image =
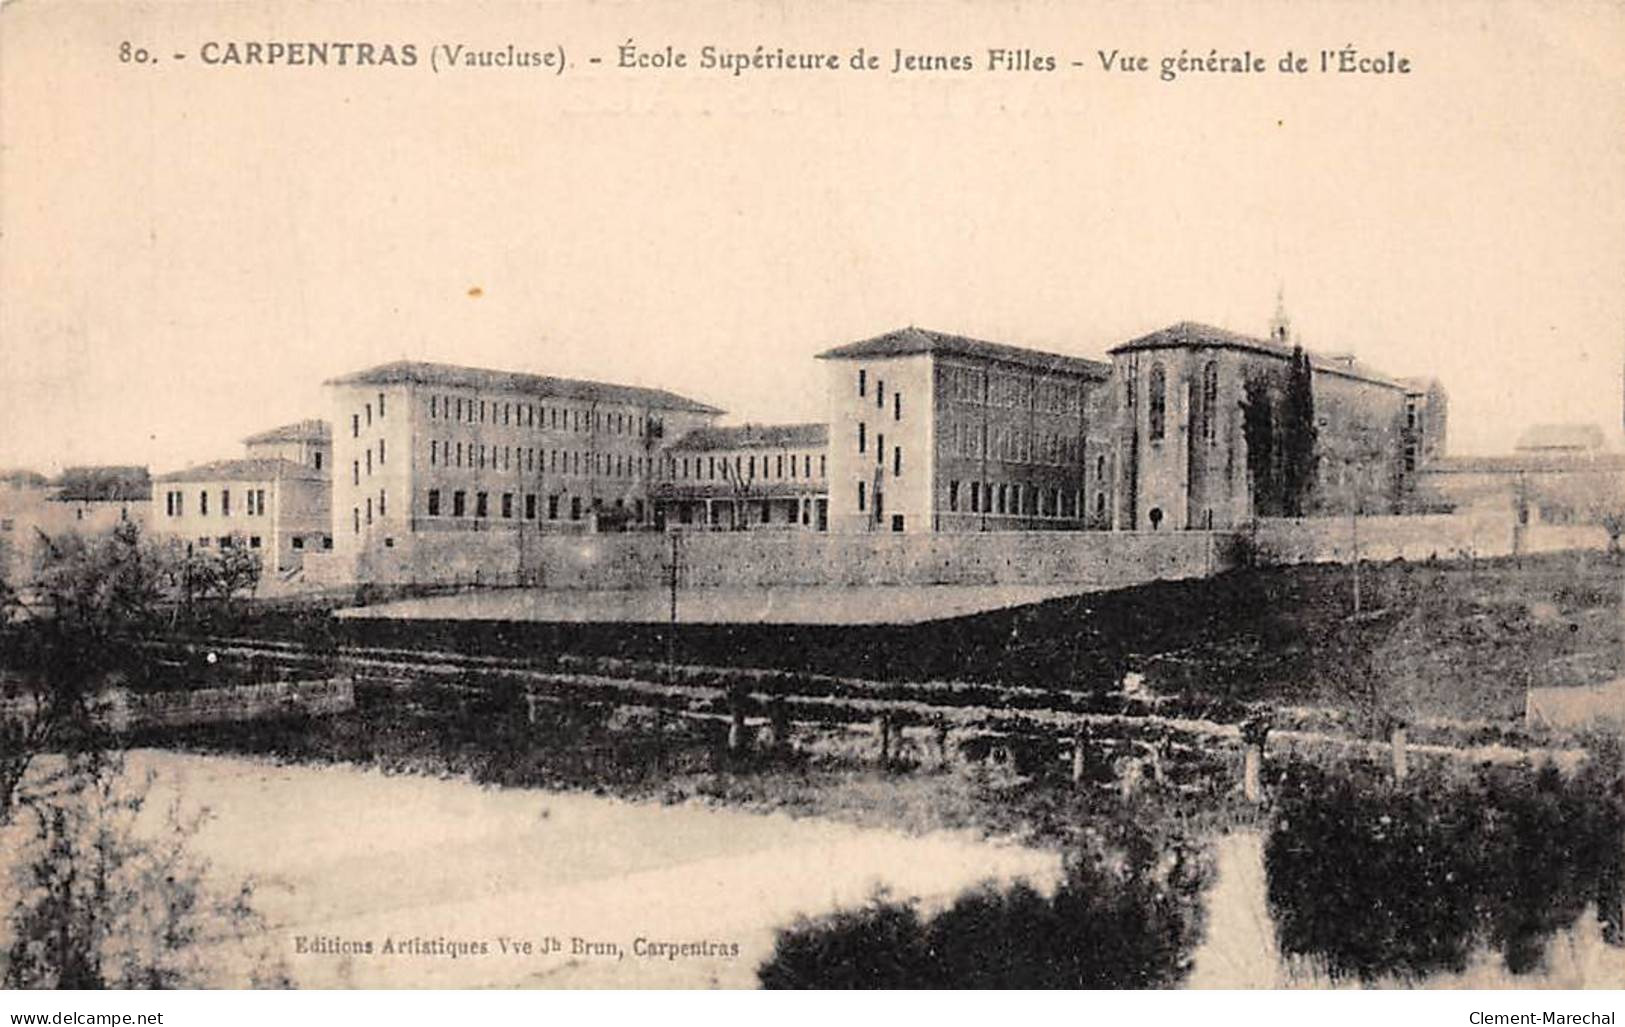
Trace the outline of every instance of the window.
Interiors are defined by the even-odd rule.
[[[438,417],[438,397],[434,396],[430,396],[430,416],[432,420]]]
[[[352,438],[359,438],[360,419],[358,414],[352,414]]]
[[[877,408],[884,410],[884,398],[885,392],[883,379],[877,379],[876,386],[876,392]]]
[[[431,440],[430,461],[431,466],[437,465],[438,451],[438,440]]]
[[[353,533],[358,534],[360,529],[360,512],[359,508],[352,508]]]
[[[957,512],[959,503],[959,480],[951,480],[949,484],[948,497],[948,504],[951,512]]]
[[[877,465],[884,466],[885,462],[885,438],[883,433],[877,433],[876,458]]]
[[[290,545],[293,550],[303,550],[304,546],[304,540],[300,535],[292,537]]]
[[[900,391],[894,393],[893,397],[894,403],[894,421],[900,421],[901,417],[901,396]]]
[[[209,513],[208,494],[207,490],[200,490],[199,495],[199,511],[201,515],[206,515]]]
[[[385,415],[385,394],[381,392],[378,395],[378,415],[381,420]]]
[[[208,537],[200,537],[198,540],[198,546],[201,548],[210,548],[213,540]]]
[[[970,509],[972,513],[981,512],[980,491],[980,485],[976,482],[971,482],[969,490],[970,498]]]
[[[1217,419],[1215,415],[1218,403],[1218,369],[1216,363],[1211,361],[1206,364],[1203,373],[1202,406],[1202,437],[1211,444],[1216,444]]]
[[[366,425],[370,426],[373,422],[372,404],[369,402],[364,405]]]
[[[826,476],[826,458],[824,455],[820,455],[819,462],[820,471],[819,473],[820,477]]]
[[[440,490],[436,489],[429,489],[427,495],[427,512],[429,516],[440,516],[441,498]]]
[[[513,515],[513,495],[510,493],[503,493],[501,497],[501,516],[506,519],[511,519]]]
[[[860,421],[858,425],[857,449],[860,454],[866,452],[866,424]]]
[[[866,370],[859,368],[857,378],[858,394],[861,398],[866,395]]]
[[[378,511],[380,518],[385,517],[387,512],[386,505],[386,492],[380,488],[378,500]]]
[[[997,495],[997,511],[1000,515],[1006,513],[1007,507],[1007,485],[1002,483],[998,486]]]
[[[378,443],[378,463],[381,465],[385,463],[386,454],[385,443],[385,439],[380,439]]]
[[[373,463],[372,456],[372,451],[369,447],[365,452],[365,465],[367,475],[371,476]]]
[[[784,476],[784,456],[781,454],[776,457],[775,465],[776,469],[776,477],[782,479]],[[792,475],[793,477],[794,462],[792,457]]]
[[[526,494],[525,499],[525,519],[530,520],[535,520],[537,513],[537,498],[535,494]]]
[[[466,508],[466,495],[464,490],[455,490],[452,495],[453,515],[458,518],[465,516]]]
[[[474,516],[477,518],[485,518],[489,516],[488,501],[488,493],[482,491],[476,493],[475,500],[475,512]]]
[[[1156,441],[1163,440],[1165,433],[1165,398],[1166,386],[1165,373],[1161,365],[1157,364],[1151,369],[1148,385],[1148,433],[1151,440]]]
[[[315,469],[320,470],[323,466],[324,459],[322,451],[317,450],[313,452],[314,465]]]
[[[322,548],[325,550],[331,550],[333,547],[333,541],[331,536],[323,536],[322,543]]]
[[[231,495],[230,491],[226,489],[221,489],[221,516],[228,517],[231,515]]]
[[[249,541],[249,547],[252,549],[257,549],[261,548],[261,536],[250,536]]]
[[[455,451],[456,465],[459,468],[463,466],[463,442],[457,442]]]
[[[894,447],[893,454],[893,477],[902,475],[902,458],[900,446]]]
[[[866,510],[866,483],[860,480],[857,484],[857,508],[860,513]]]
[[[754,455],[749,458],[748,467],[748,476],[749,480],[754,480],[756,476],[756,459]]]
[[[904,526],[905,520],[903,515],[897,514],[892,517],[891,531],[900,533],[904,531]]]
[[[1106,474],[1105,467],[1105,455],[1098,455],[1096,465],[1096,477],[1097,481],[1101,481],[1105,479]]]
[[[557,520],[559,515],[559,501],[560,497],[556,494],[552,494],[548,496],[548,520]]]
[[[365,521],[370,526],[373,522],[373,505],[372,500],[369,496],[365,501],[366,514]]]
[[[223,549],[233,548],[234,544],[233,540],[231,536],[220,536],[218,539],[219,546]]]
[[[582,514],[582,504],[580,496],[571,496],[570,519],[573,521],[580,521]]]

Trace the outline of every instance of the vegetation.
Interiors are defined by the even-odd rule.
[[[866,908],[796,922],[779,933],[773,953],[758,972],[764,987],[833,989],[1144,988],[1175,986],[1185,977],[1203,926],[1202,898],[1213,877],[1209,857],[1203,845],[1166,819],[1137,817],[1125,809],[1093,818],[1096,826],[1072,840],[1064,879],[1049,896],[1023,881],[1003,888],[987,883],[957,898],[946,911],[925,917],[916,906],[879,896]]]
[[[1294,761],[1280,782],[1266,853],[1269,900],[1283,954],[1316,958],[1332,978],[1419,980],[1439,971],[1461,971],[1480,947],[1500,951],[1507,971],[1523,975],[1541,968],[1548,939],[1592,908],[1603,918],[1606,938],[1616,944],[1625,939],[1621,922],[1622,859],[1625,855],[1625,821],[1617,741],[1606,745],[1571,779],[1549,766],[1533,774],[1521,768],[1433,769],[1396,783],[1358,764],[1327,768]]]
[[[186,854],[194,826],[172,808],[166,829],[137,831],[137,819],[146,800],[147,786],[129,782],[116,740],[98,718],[101,696],[111,687],[142,682],[155,666],[140,638],[160,628],[175,579],[173,561],[128,522],[105,536],[51,538],[24,589],[8,584],[0,597],[0,770],[0,877],[8,878],[0,924],[0,982],[15,988],[165,987],[204,984],[211,979],[195,948],[200,939],[243,938],[255,927],[246,890],[226,900],[214,900],[204,884],[204,865]]]
[[[1313,372],[1309,358],[1301,346],[1293,346],[1281,407],[1282,496],[1286,517],[1302,517],[1308,512],[1316,482],[1318,428],[1316,423],[1313,390]]]

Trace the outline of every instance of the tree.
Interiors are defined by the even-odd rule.
[[[34,600],[23,609],[15,582],[7,587],[0,619],[0,870],[8,907],[0,911],[0,983],[7,987],[162,987],[208,983],[207,970],[193,944],[205,935],[246,937],[255,927],[246,892],[216,900],[203,885],[203,865],[186,851],[196,823],[181,819],[176,809],[160,833],[136,829],[147,786],[129,781],[118,739],[101,723],[99,706],[108,688],[150,677],[152,665],[143,639],[159,632],[175,569],[168,553],[148,540],[133,523],[123,523],[106,535],[44,537],[37,565],[24,585]]]
[[[1275,454],[1276,419],[1274,395],[1269,378],[1260,374],[1248,375],[1244,383],[1243,414],[1243,434],[1247,450],[1247,465],[1253,492],[1253,506],[1255,514],[1261,516],[1279,515],[1281,511],[1280,488],[1276,471]]]
[[[1300,517],[1309,509],[1315,481],[1318,430],[1315,417],[1313,389],[1313,371],[1308,356],[1300,346],[1295,346],[1291,358],[1282,406],[1281,428],[1282,442],[1282,502],[1287,516]]]

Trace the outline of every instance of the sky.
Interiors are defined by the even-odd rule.
[[[391,359],[434,360],[664,387],[726,409],[729,422],[822,419],[823,349],[910,324],[1086,356],[1182,319],[1264,334],[1280,288],[1306,347],[1350,352],[1390,374],[1438,376],[1450,393],[1452,453],[1504,452],[1530,423],[1586,420],[1620,436],[1625,296],[1625,5],[1614,3],[958,3],[508,4],[96,3],[14,0],[0,9],[0,468],[138,462],[158,472],[239,453],[244,435],[326,411],[322,380]],[[774,46],[835,51],[968,53],[981,65],[988,47],[1026,48],[1058,56],[1058,72],[724,73],[614,67],[628,39],[641,49]],[[349,39],[415,45],[417,67],[228,67],[201,62],[205,42]],[[1351,46],[1410,58],[1409,75],[1280,75],[1278,56]],[[510,68],[431,70],[428,52],[437,44],[565,51],[565,74]],[[1181,51],[1263,54],[1271,74],[1158,77],[1158,60]],[[1097,50],[1149,55],[1150,74],[1101,71]],[[155,65],[120,62],[125,40],[160,56]]]

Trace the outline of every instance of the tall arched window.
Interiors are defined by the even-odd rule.
[[[1211,444],[1216,440],[1216,414],[1218,407],[1218,371],[1216,363],[1211,361],[1206,364],[1203,373],[1202,406],[1203,430],[1203,438]]]
[[[1164,437],[1165,427],[1165,396],[1166,390],[1165,373],[1161,365],[1157,363],[1150,371],[1147,393],[1149,436],[1151,440],[1160,440]]]

